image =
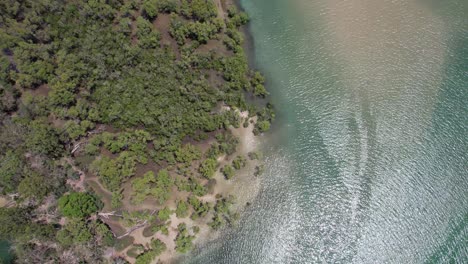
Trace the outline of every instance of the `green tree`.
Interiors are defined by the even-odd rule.
[[[99,209],[98,204],[96,198],[92,195],[85,193],[73,192],[75,193],[68,194],[61,197],[58,201],[58,206],[63,215],[69,217],[76,217],[81,218],[86,217],[98,211]]]
[[[76,244],[83,244],[88,242],[94,237],[90,230],[88,226],[84,220],[76,218],[70,218],[67,223],[57,234],[57,241],[64,246],[70,246]]]
[[[234,168],[237,170],[239,170],[244,167],[245,167],[247,162],[246,158],[240,155],[238,156],[234,159],[232,163]]]
[[[153,251],[156,256],[158,256],[166,250],[166,248],[167,248],[165,243],[158,239],[153,239],[151,242],[151,251]]]
[[[163,209],[159,210],[157,215],[159,220],[164,222],[168,220],[169,220],[170,216],[172,213],[172,212],[169,208],[165,207]]]
[[[225,165],[222,170],[222,172],[226,179],[231,179],[233,177],[235,173],[233,167],[229,165]]]
[[[192,16],[196,19],[200,20],[201,21],[206,21],[210,19],[211,18],[216,17],[217,13],[217,10],[215,5],[213,1],[211,0],[192,0],[190,4]]]
[[[176,246],[176,251],[181,253],[185,253],[191,250],[193,246],[192,242],[195,237],[190,235],[189,234],[185,223],[182,223],[178,225],[178,230],[179,232],[175,240]]]
[[[63,148],[59,140],[57,132],[51,127],[39,121],[33,121],[30,126],[30,132],[27,137],[26,142],[28,149],[38,154],[43,154],[52,156],[56,157],[62,153]]]
[[[188,216],[188,212],[189,208],[187,202],[183,201],[178,201],[176,209],[176,216],[180,218],[184,218]]]
[[[46,182],[44,178],[40,175],[34,172],[31,172],[29,176],[23,179],[20,183],[18,187],[18,191],[20,194],[22,198],[34,198],[40,201],[47,195],[49,187]]]
[[[143,1],[143,5],[142,7],[144,12],[149,19],[153,19],[157,16],[158,12],[158,0],[145,0]]]
[[[199,168],[199,172],[205,177],[209,179],[213,177],[215,172],[216,172],[217,162],[216,160],[212,158],[208,158],[202,162]]]
[[[5,194],[8,193],[15,192],[18,185],[21,181],[23,177],[24,177],[22,173],[24,164],[23,158],[18,154],[12,150],[8,150],[4,155],[0,157],[0,187],[1,193]]]

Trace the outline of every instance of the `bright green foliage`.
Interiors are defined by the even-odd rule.
[[[185,253],[191,250],[193,246],[192,242],[195,237],[190,235],[189,234],[185,223],[182,223],[178,225],[178,229],[179,233],[176,238],[175,240],[176,246],[176,251],[181,253]]]
[[[91,144],[98,146],[102,145],[112,153],[118,153],[125,150],[131,153],[139,162],[143,163],[147,163],[147,145],[153,138],[147,131],[143,130],[137,130],[130,132],[123,132],[118,134],[114,134],[106,132],[92,138]]]
[[[152,251],[154,252],[156,256],[158,256],[165,251],[167,247],[166,247],[165,243],[158,239],[153,239],[150,244],[151,250]]]
[[[176,216],[179,218],[183,218],[187,217],[189,212],[188,213],[189,208],[187,202],[183,201],[178,201],[176,209]]]
[[[122,191],[116,191],[112,192],[111,202],[111,206],[113,209],[120,208],[122,205],[122,201],[124,198]]]
[[[202,162],[199,168],[199,171],[202,175],[203,176],[210,179],[211,178],[213,177],[217,167],[217,162],[216,160],[212,158],[208,158]]]
[[[165,202],[169,198],[172,186],[173,186],[173,180],[170,176],[167,170],[160,170],[156,177],[152,171],[147,172],[143,176],[132,181],[133,195],[132,200],[136,205],[142,202],[149,196],[153,196],[161,204]]]
[[[172,213],[172,212],[169,208],[165,207],[163,209],[159,210],[157,215],[159,220],[164,222],[168,220],[169,220],[170,216]]]
[[[201,158],[201,151],[196,147],[190,144],[183,145],[185,146],[179,148],[175,153],[175,157],[177,161],[177,162],[186,163],[190,163],[193,161]]]
[[[100,180],[107,189],[111,191],[115,191],[119,190],[122,183],[129,178],[134,175],[135,171],[136,162],[136,158],[129,151],[124,151],[115,159],[111,159],[105,156],[101,157],[93,162],[92,167],[99,177]]]
[[[228,165],[227,165],[222,168],[222,172],[226,179],[230,179],[234,176],[235,172],[232,166]]]
[[[247,161],[245,157],[239,155],[239,156],[236,157],[232,162],[233,167],[237,170],[239,170],[244,167],[246,166]]]
[[[148,18],[153,19],[157,16],[158,12],[158,0],[143,0],[143,10]]]
[[[76,217],[83,218],[89,216],[89,215],[98,211],[98,206],[96,198],[92,195],[86,193],[82,193],[74,192],[75,193],[68,194],[61,197],[58,201],[58,206],[63,215],[69,217]]]
[[[94,128],[94,124],[90,121],[86,120],[79,122],[73,121],[71,120],[66,122],[64,126],[67,133],[71,139],[76,139],[81,136],[85,136],[87,131],[93,128]]]

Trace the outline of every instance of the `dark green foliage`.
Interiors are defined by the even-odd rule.
[[[249,159],[252,160],[257,160],[262,159],[263,156],[261,152],[259,151],[255,151],[253,152],[249,152],[248,155]]]
[[[219,144],[219,149],[221,153],[224,153],[228,155],[232,155],[236,150],[239,143],[239,139],[231,134],[229,133],[224,133],[222,134],[218,134],[217,133],[216,138]]]
[[[270,128],[270,122],[268,120],[264,120],[262,121],[258,121],[256,125],[256,129],[257,128],[259,133],[262,133],[268,131]]]
[[[93,222],[92,227],[90,228],[92,228],[94,232],[93,233],[98,236],[98,238],[104,246],[113,246],[115,242],[114,237],[110,229],[107,225],[100,221],[95,221],[97,222]]]
[[[213,218],[209,225],[212,229],[217,230],[221,228],[225,223],[225,219],[219,214],[216,213]]]
[[[165,243],[158,239],[153,239],[151,242],[150,246],[152,251],[153,251],[156,256],[158,256],[163,252],[165,251],[167,247],[166,247]]]
[[[260,165],[255,167],[254,176],[260,176],[262,173],[263,175],[263,173],[265,169],[264,170],[264,165]]]
[[[81,218],[86,217],[98,211],[99,207],[95,196],[86,193],[82,193],[74,192],[75,193],[68,194],[63,196],[59,199],[58,204],[60,210],[64,216],[71,217],[77,217]]]
[[[29,175],[24,178],[20,183],[18,187],[18,191],[21,197],[24,198],[33,198],[39,201],[40,201],[47,195],[49,186],[47,184],[43,176],[42,176],[35,172],[30,172]]]
[[[206,202],[206,203],[201,202],[199,199],[193,196],[190,196],[188,201],[191,206],[193,207],[194,211],[191,217],[194,220],[200,217],[204,217],[209,212],[211,208],[209,203]]]
[[[26,233],[30,219],[31,215],[31,208],[8,208],[0,207],[0,236],[5,239],[9,239],[10,240],[16,238],[16,236]]]
[[[230,179],[234,176],[235,172],[232,166],[228,165],[226,165],[222,168],[222,172],[226,179]]]
[[[89,242],[93,238],[93,234],[91,233],[87,224],[81,219],[73,218],[68,220],[68,221],[64,228],[60,230],[57,234],[57,239],[59,243],[63,246],[70,246],[74,244],[83,244]]]
[[[238,156],[232,161],[232,165],[236,170],[240,170],[242,168],[246,166],[247,161],[245,157],[238,155],[240,156]]]
[[[154,259],[167,249],[165,243],[158,239],[153,239],[151,242],[151,249],[137,256],[135,264],[148,264],[152,263]]]
[[[42,154],[51,156],[56,157],[62,153],[63,149],[62,145],[60,143],[57,132],[52,128],[46,124],[39,121],[35,121],[31,123],[29,133],[26,139],[26,146],[32,151],[38,154]]]
[[[253,131],[255,135],[266,132],[270,129],[271,123],[275,118],[275,115],[273,107],[271,104],[267,104],[267,106],[262,109],[263,110],[257,112],[258,120],[256,124],[255,123],[254,131]]]
[[[216,7],[213,1],[211,0],[181,0],[182,5],[181,3],[182,14],[190,18],[193,18],[202,21],[206,21],[212,18],[216,17],[217,13]]]
[[[216,230],[220,228],[227,222],[232,222],[233,218],[234,215],[230,212],[230,207],[233,203],[233,198],[234,197],[231,196],[217,200],[216,204],[214,208],[215,213],[213,217],[212,222],[209,223],[209,226]]]
[[[141,17],[138,17],[136,21],[137,29],[137,36],[139,41],[139,45],[144,48],[155,48],[159,46],[159,44],[160,36],[158,32],[156,32],[151,23]]]
[[[251,84],[253,88],[253,91],[254,95],[261,97],[265,97],[269,93],[265,90],[267,89],[264,87],[265,78],[259,72],[255,72],[251,79]]]
[[[6,154],[0,157],[0,185],[1,193],[4,194],[14,192],[24,176],[22,174],[24,163],[23,158],[12,150],[10,150],[6,152]]]
[[[158,12],[158,4],[159,0],[143,0],[143,10],[145,14],[149,19],[153,19],[157,16]]]

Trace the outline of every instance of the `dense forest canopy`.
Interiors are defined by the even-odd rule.
[[[145,233],[168,232],[169,217],[173,212],[178,217],[196,219],[208,216],[212,228],[216,229],[236,217],[228,210],[233,198],[218,196],[213,204],[197,199],[210,192],[214,183],[212,177],[219,168],[217,156],[234,154],[238,141],[229,132],[228,127],[249,126],[249,119],[240,117],[238,112],[247,110],[259,118],[254,130],[256,134],[267,131],[274,116],[271,105],[260,107],[252,102],[267,95],[262,74],[249,69],[242,47],[243,37],[238,28],[248,22],[248,18],[233,5],[221,1],[226,13],[221,15],[213,0],[87,0],[6,0],[0,2],[0,204],[0,237],[14,242],[17,263],[43,263],[47,262],[102,263],[103,250],[111,246],[118,250],[128,248],[127,256],[139,263],[149,263],[166,250],[167,245],[159,239],[152,239],[148,245],[132,247],[127,235],[112,227],[111,222],[117,222],[126,228],[146,226]],[[181,224],[175,242],[177,252],[188,252],[199,226],[188,227]],[[246,158],[240,156],[221,169],[227,179],[234,177],[235,170],[246,166]],[[144,203],[148,198],[156,202],[155,210],[130,210],[134,206]],[[171,197],[178,200],[175,212],[168,209],[166,203]],[[202,150],[202,144],[209,144],[208,150]],[[114,210],[106,215],[105,210]],[[109,220],[109,215],[117,219]]]

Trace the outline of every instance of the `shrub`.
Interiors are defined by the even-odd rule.
[[[68,194],[61,197],[58,201],[58,206],[63,215],[69,217],[77,217],[81,218],[86,217],[99,210],[98,204],[95,196],[85,193],[73,192],[75,193]]]

